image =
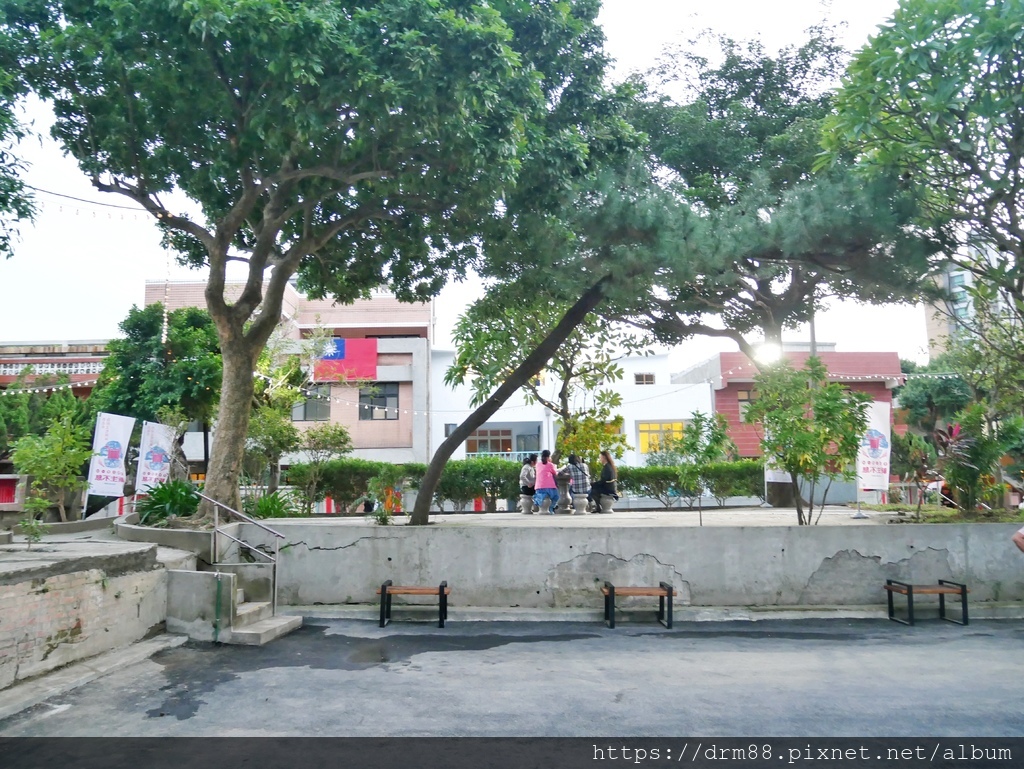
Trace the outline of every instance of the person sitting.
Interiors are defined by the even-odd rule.
[[[568,458],[568,464],[559,472],[564,472],[568,474],[570,482],[570,495],[582,494],[589,491],[591,485],[590,478],[589,469],[586,464],[580,461],[579,457],[575,454],[570,454]]]
[[[592,484],[588,500],[600,510],[600,497],[604,495],[612,497],[616,502],[619,498],[616,487],[617,471],[613,458],[608,450],[600,450],[599,461],[602,465],[599,479]]]

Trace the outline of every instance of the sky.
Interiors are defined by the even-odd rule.
[[[25,180],[38,191],[39,216],[33,225],[23,226],[13,258],[0,262],[0,341],[61,341],[107,339],[118,335],[117,326],[133,305],[142,305],[145,280],[201,279],[203,274],[179,267],[162,247],[154,222],[125,199],[96,192],[76,166],[49,138],[34,138],[18,149],[30,166]],[[604,28],[609,55],[614,59],[613,81],[652,66],[665,45],[683,41],[705,27],[737,39],[759,37],[768,50],[802,42],[806,28],[823,19],[844,23],[843,41],[851,50],[859,47],[896,8],[896,0],[787,0],[784,4],[762,0],[605,0],[599,21]],[[819,342],[836,342],[840,351],[895,351],[907,359],[926,360],[925,315],[922,307],[870,307],[844,303],[816,318],[816,336]],[[439,298],[434,340],[441,347],[450,347],[450,331],[467,298],[479,290],[479,284],[471,281],[446,288]],[[672,351],[680,369],[735,346],[722,340],[697,339]],[[45,137],[49,128],[46,110],[37,104],[28,108],[37,132]],[[785,333],[784,341],[806,341],[810,334],[806,328]],[[188,210],[188,201],[170,199],[167,207]]]

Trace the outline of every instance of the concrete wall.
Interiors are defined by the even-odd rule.
[[[166,627],[168,632],[185,634],[193,639],[205,641],[224,640],[229,636],[235,607],[235,574],[226,573],[168,570]]]
[[[607,578],[619,584],[654,584],[667,579],[680,590],[680,603],[713,606],[863,605],[884,603],[883,583],[886,578],[928,583],[942,577],[970,584],[973,601],[1024,600],[1024,575],[1019,554],[1009,541],[1016,524],[995,524],[815,527],[576,527],[571,520],[530,527],[466,526],[448,523],[427,527],[382,527],[352,521],[275,522],[275,527],[287,536],[279,569],[279,602],[292,605],[375,602],[375,589],[389,577],[397,583],[432,585],[446,579],[452,588],[452,605],[473,606],[569,607],[594,605],[597,585]],[[263,532],[244,523],[242,538],[254,543],[262,542]]]
[[[0,587],[0,689],[22,680],[139,640],[163,625],[166,607],[166,572],[156,566],[153,546],[148,570],[118,573],[119,566],[113,558],[110,570],[101,566],[54,574],[5,574]]]

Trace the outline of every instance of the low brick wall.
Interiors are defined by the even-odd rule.
[[[144,559],[141,571],[136,556],[132,570],[124,571],[124,558],[105,565],[102,558],[91,559],[96,566],[59,573],[59,566],[27,568],[21,572],[7,572],[0,584],[0,690],[16,682],[136,641],[162,628],[166,610],[166,571],[158,566],[152,558]]]

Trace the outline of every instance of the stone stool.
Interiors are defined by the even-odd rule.
[[[614,512],[613,507],[615,500],[614,496],[601,494],[599,498],[599,506],[598,513],[609,514]]]
[[[520,502],[523,514],[533,514],[533,509],[534,503],[533,496],[524,494],[520,496]]]
[[[588,511],[587,512],[588,501],[587,494],[574,494],[573,499],[574,515],[586,515]]]

